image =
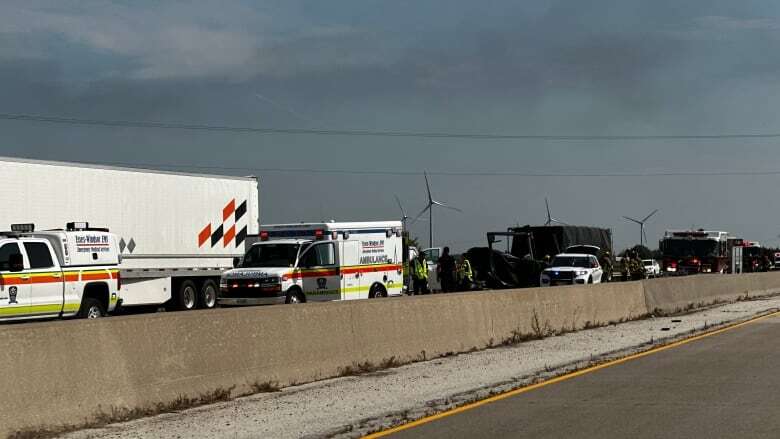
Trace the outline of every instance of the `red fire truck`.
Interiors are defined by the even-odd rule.
[[[668,275],[679,275],[705,273],[725,273],[729,271],[730,265],[730,253],[728,233],[723,231],[707,231],[701,229],[697,230],[666,230],[664,237],[660,242],[659,246],[663,256],[663,271]]]

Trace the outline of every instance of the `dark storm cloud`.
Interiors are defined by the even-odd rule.
[[[425,1],[253,2],[148,3],[136,10],[118,2],[54,3],[13,0],[0,7],[0,111],[81,117],[263,126],[543,133],[642,133],[748,131],[777,131],[780,59],[773,55],[780,36],[777,5],[773,2],[615,0],[522,2]],[[309,167],[363,170],[502,170],[539,171],[692,170],[772,168],[780,156],[771,144],[696,143],[628,144],[533,144],[287,136],[255,136],[145,130],[96,129],[0,122],[3,137],[2,154],[59,159],[261,167]],[[434,183],[440,198],[461,205],[468,213],[441,218],[440,235],[450,241],[481,241],[487,229],[543,220],[543,196],[551,195],[565,220],[615,226],[619,245],[631,243],[635,230],[619,221],[620,215],[640,216],[650,205],[665,212],[648,231],[658,235],[664,226],[706,225],[701,216],[718,217],[723,227],[772,240],[777,233],[741,219],[733,210],[752,206],[741,194],[764,191],[764,183],[745,179],[721,185],[702,180],[469,179],[440,177]],[[396,216],[391,191],[399,193],[413,211],[422,204],[423,192],[417,178],[279,175],[263,175],[264,221]],[[722,199],[738,200],[725,214]],[[762,204],[768,218],[780,214]]]

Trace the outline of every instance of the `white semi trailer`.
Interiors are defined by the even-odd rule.
[[[259,228],[258,183],[256,178],[190,174],[139,169],[0,157],[0,193],[5,207],[0,210],[0,230],[9,230],[11,224],[33,223],[36,230],[60,229],[68,222],[85,221],[98,227],[106,227],[117,236],[121,253],[120,272],[122,306],[165,305],[177,309],[210,308],[215,306],[221,272],[232,268],[233,258],[244,256],[246,236],[257,234]]]

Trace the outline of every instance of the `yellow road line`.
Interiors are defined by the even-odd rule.
[[[652,348],[648,350],[586,368],[538,383],[510,391],[439,413],[402,425],[365,436],[364,439],[373,439],[385,437],[396,433],[423,425],[489,404],[529,392],[540,388],[572,379],[584,375],[654,354],[735,329],[766,319],[780,315],[780,310],[771,313],[756,317],[743,322],[734,324],[718,329]]]

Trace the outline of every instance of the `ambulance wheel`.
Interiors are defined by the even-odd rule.
[[[190,280],[185,280],[180,284],[176,298],[176,308],[183,311],[192,310],[197,307],[198,290],[194,282]]]
[[[369,298],[377,298],[388,297],[387,292],[383,285],[377,284],[371,288],[371,289],[369,293]]]
[[[299,289],[295,288],[291,288],[287,294],[285,304],[292,304],[305,303],[306,301],[305,297]]]
[[[105,315],[105,311],[101,303],[96,298],[85,298],[79,311],[78,316],[79,318],[92,319],[103,317]]]
[[[216,307],[218,287],[217,283],[214,280],[208,279],[203,282],[203,285],[201,286],[200,293],[198,299],[199,303],[198,307],[205,309],[211,309]]]

